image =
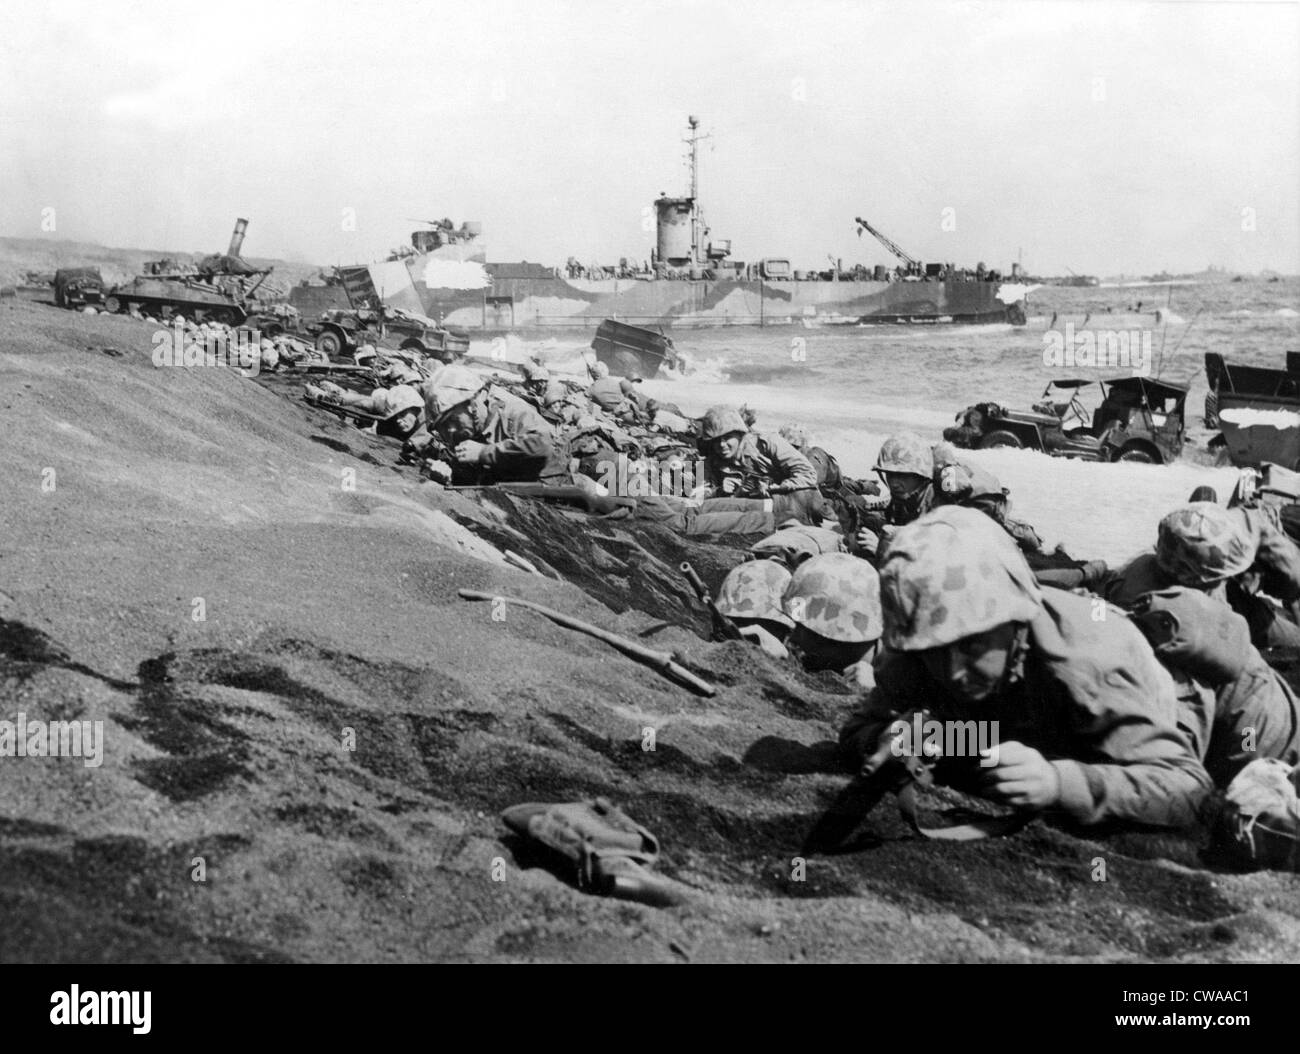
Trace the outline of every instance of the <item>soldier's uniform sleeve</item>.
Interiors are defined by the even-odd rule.
[[[1194,823],[1201,804],[1212,789],[1211,780],[1197,755],[1186,731],[1180,729],[1173,682],[1132,626],[1125,624],[1146,651],[1144,656],[1136,646],[1124,649],[1128,654],[1123,660],[1100,663],[1093,684],[1073,693],[1076,710],[1071,716],[1069,757],[1050,760],[1061,781],[1057,809],[1082,825],[1117,822],[1156,827],[1182,828]]]
[[[554,443],[552,430],[536,411],[524,404],[503,406],[500,427],[504,434],[504,438],[487,446],[481,455],[480,464],[499,473],[511,468],[522,468],[535,462],[539,471],[551,455]]]
[[[1300,759],[1300,701],[1279,674],[1267,665],[1256,649],[1251,648],[1252,655],[1245,668],[1237,678],[1212,690],[1190,683],[1180,695],[1182,716],[1204,761],[1204,765],[1217,787],[1224,788],[1251,761],[1260,758],[1278,758],[1294,766]]]
[[[1278,522],[1263,509],[1243,509],[1259,540],[1255,565],[1262,573],[1261,588],[1270,595],[1287,604],[1300,600],[1300,550],[1280,526]]]
[[[774,482],[769,488],[769,492],[778,493],[817,488],[818,484],[816,471],[812,465],[795,447],[782,437],[773,435],[760,437],[762,452],[773,464],[772,476]]]

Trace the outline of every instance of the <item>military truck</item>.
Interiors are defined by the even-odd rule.
[[[1087,460],[1168,464],[1179,457],[1185,437],[1185,405],[1189,385],[1137,376],[1102,381],[1074,378],[1049,381],[1039,402],[1028,411],[1011,410],[994,403],[981,403],[967,408],[957,415],[957,425],[944,430],[944,438],[957,446],[974,449],[1005,447],[1032,449],[1053,456]],[[1103,399],[1095,412],[1088,411],[1079,393],[1097,384]]]
[[[100,271],[96,268],[63,268],[56,271],[52,282],[56,306],[74,308],[89,304],[102,304],[105,285]]]

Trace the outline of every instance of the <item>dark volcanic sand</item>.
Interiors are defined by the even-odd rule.
[[[828,681],[806,678],[744,646],[707,644],[684,616],[676,562],[689,557],[712,584],[737,557],[732,547],[690,545],[659,529],[598,520],[500,496],[479,500],[440,491],[395,462],[395,449],[297,403],[298,379],[260,384],[223,369],[154,369],[148,324],[0,300],[0,398],[4,419],[0,520],[0,718],[103,720],[107,747],[100,769],[74,759],[0,758],[0,958],[7,961],[824,960],[1295,960],[1300,957],[1300,875],[1215,873],[1198,862],[1196,838],[1133,834],[1087,841],[1037,823],[1013,838],[954,846],[917,841],[885,802],[868,823],[875,847],[808,862],[805,882],[790,878],[804,833],[842,785],[824,746],[854,701]],[[511,803],[608,795],[662,839],[665,872],[700,891],[689,907],[657,909],[585,895],[541,868],[522,868],[496,816]],[[533,599],[684,655],[722,690],[704,701],[597,642],[516,608],[494,623],[489,606],[457,599],[461,586]],[[501,563],[500,547],[554,567],[569,583],[532,576]],[[657,750],[642,751],[642,728],[656,729]],[[1106,858],[1108,882],[1091,880],[1097,856]],[[56,469],[56,490],[42,491],[44,468]],[[356,491],[342,489],[342,469],[355,469]],[[204,598],[206,622],[191,619],[195,597]],[[496,857],[505,860],[505,881],[491,880]],[[191,880],[201,856],[207,881]]]

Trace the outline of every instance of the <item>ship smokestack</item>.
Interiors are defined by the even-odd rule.
[[[245,218],[238,218],[235,225],[230,242],[227,255],[235,257],[240,257],[243,242],[248,222]]]

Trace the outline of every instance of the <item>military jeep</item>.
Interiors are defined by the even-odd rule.
[[[1179,458],[1184,440],[1184,416],[1188,385],[1137,376],[1101,381],[1071,378],[1049,381],[1041,399],[1028,411],[1011,410],[994,403],[979,403],[957,414],[957,425],[944,430],[944,438],[957,446],[972,449],[1008,447],[1036,450],[1054,456],[1083,460],[1120,461],[1166,464]],[[1096,383],[1103,398],[1095,413],[1088,411],[1079,394]]]
[[[448,363],[463,355],[469,348],[469,338],[465,333],[448,329],[428,317],[385,305],[378,308],[327,309],[315,322],[307,323],[306,330],[314,339],[316,348],[332,358],[353,355],[363,344],[370,343],[378,347],[395,348],[433,357]]]

